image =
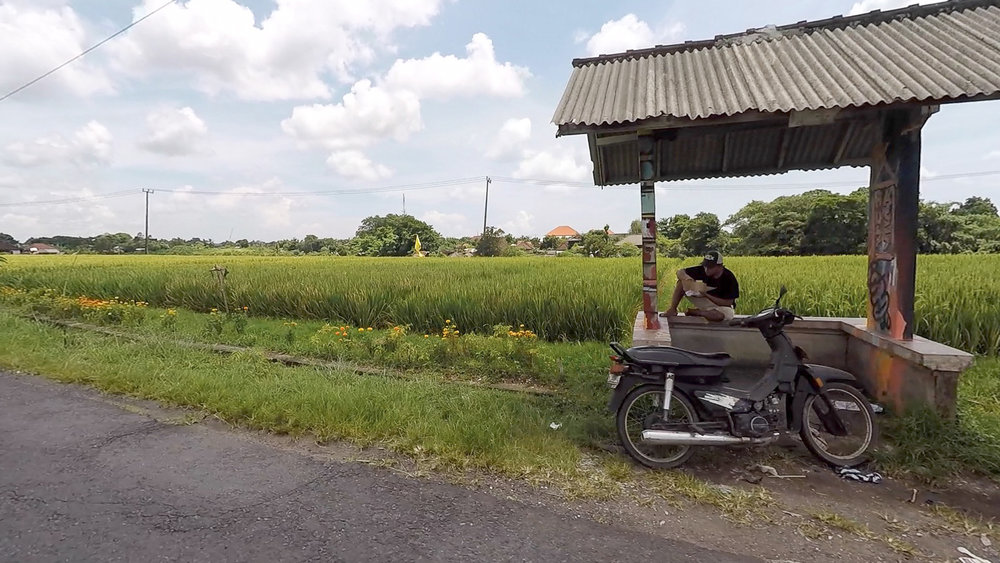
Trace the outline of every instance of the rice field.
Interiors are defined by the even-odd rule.
[[[248,306],[251,314],[271,317],[328,320],[362,326],[411,325],[414,330],[430,330],[441,326],[442,319],[451,319],[465,331],[491,332],[494,325],[525,325],[547,340],[610,340],[627,335],[641,302],[641,271],[639,259],[536,258],[478,259],[298,257],[64,256],[11,256],[0,268],[0,285],[26,289],[52,289],[71,296],[142,301],[158,307],[177,307],[200,311],[223,308],[222,292],[211,270],[216,264],[229,270],[224,282],[230,308]],[[966,350],[995,356],[1000,348],[1000,255],[962,255],[958,256],[921,256],[918,260],[916,307],[917,334]],[[782,283],[790,289],[785,302],[804,316],[865,316],[866,258],[859,256],[841,257],[732,257],[726,263],[739,279],[742,296],[737,305],[738,313],[753,313],[773,301]],[[666,307],[674,272],[682,261],[660,258],[661,308]]]

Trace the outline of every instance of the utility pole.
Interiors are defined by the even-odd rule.
[[[404,217],[406,215],[405,198],[405,191],[402,195],[402,202],[403,206],[402,209]]]
[[[488,192],[491,181],[490,177],[486,176],[486,193],[484,205],[484,214],[483,233],[484,237],[486,233],[487,223],[488,199]]]
[[[145,231],[144,229],[145,239],[144,254],[148,255],[149,237],[149,195],[154,191],[151,189],[147,189],[143,188],[142,190],[145,194]]]

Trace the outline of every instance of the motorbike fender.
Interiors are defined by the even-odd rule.
[[[801,429],[802,421],[802,410],[809,395],[819,394],[824,384],[837,381],[855,385],[857,380],[851,373],[833,367],[815,364],[803,364],[799,370],[795,394],[792,400],[789,429],[793,432],[797,432]]]
[[[622,404],[627,394],[636,386],[643,383],[649,383],[649,380],[637,375],[626,374],[621,377],[617,386],[614,390],[608,403],[608,410],[612,412],[616,412]]]

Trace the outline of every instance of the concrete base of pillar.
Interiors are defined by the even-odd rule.
[[[806,350],[810,362],[832,366],[852,373],[875,399],[897,412],[916,406],[929,406],[945,417],[954,417],[956,408],[958,377],[971,364],[974,356],[963,351],[917,336],[909,341],[896,340],[868,331],[866,319],[848,318],[805,318],[786,328],[787,333],[794,343]],[[646,331],[642,311],[635,321],[632,345],[673,346],[704,352],[726,352],[733,356],[738,364],[766,367],[771,351],[757,330],[710,323],[701,318],[680,316],[661,319],[661,329]]]

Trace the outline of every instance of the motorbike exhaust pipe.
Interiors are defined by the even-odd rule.
[[[642,430],[642,438],[644,442],[661,445],[694,445],[717,446],[747,444],[758,444],[771,441],[773,437],[761,438],[753,438],[716,434],[705,434],[689,432],[654,430]]]

